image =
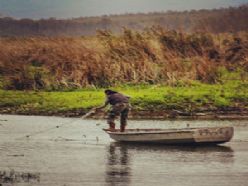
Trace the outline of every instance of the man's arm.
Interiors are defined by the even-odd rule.
[[[101,107],[96,107],[95,110],[99,110],[105,108],[109,103],[108,99],[107,98],[104,104],[105,105],[99,106]]]

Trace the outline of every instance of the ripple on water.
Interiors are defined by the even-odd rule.
[[[102,129],[106,125],[98,125],[106,121],[96,120],[79,120],[65,127],[56,128],[58,125],[74,120],[73,118],[45,117],[9,116],[4,116],[4,119],[9,120],[4,123],[4,129],[0,125],[0,172],[7,171],[9,175],[12,169],[20,177],[24,177],[29,173],[34,175],[39,174],[39,179],[29,180],[36,185],[165,185],[181,185],[190,186],[196,183],[200,186],[209,185],[231,186],[236,185],[245,185],[248,173],[248,165],[243,162],[248,162],[248,128],[247,121],[129,121],[128,128],[185,128],[189,122],[191,127],[200,126],[234,125],[235,129],[235,135],[232,141],[221,146],[178,146],[125,144],[113,142]],[[52,126],[56,129],[35,135],[27,139],[25,135],[35,134],[39,131],[45,131]],[[20,180],[14,185],[25,185],[24,180]]]

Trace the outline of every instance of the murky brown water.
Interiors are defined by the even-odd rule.
[[[68,118],[51,117],[19,116],[0,115],[0,172],[7,174],[14,172],[20,176],[15,180],[2,180],[2,185],[36,185],[61,185],[73,186],[90,185],[151,185],[190,186],[194,185],[201,186],[247,186],[248,177],[248,121],[130,121],[129,128],[166,128],[185,127],[188,123],[192,126],[202,126],[233,125],[235,128],[235,134],[232,141],[221,146],[200,147],[192,146],[140,145],[123,144],[115,143],[102,130],[105,126],[105,121],[97,120],[84,120]],[[22,180],[22,175],[29,175],[34,175],[34,177],[24,177]],[[55,128],[64,124],[62,127]]]

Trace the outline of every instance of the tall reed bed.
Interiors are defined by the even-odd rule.
[[[165,30],[159,27],[152,27],[142,32],[138,32],[126,29],[124,29],[122,34],[116,35],[108,31],[99,30],[96,36],[90,37],[32,37],[24,38],[16,37],[0,39],[0,86],[5,89],[19,89],[17,90],[32,89],[59,90],[89,87],[101,87],[116,86],[122,84],[152,84],[177,85],[181,83],[186,83],[192,80],[198,80],[205,83],[214,83],[221,82],[221,77],[224,71],[239,71],[241,79],[247,80],[248,62],[248,33],[213,35],[209,33],[196,33],[188,34],[180,32]]]

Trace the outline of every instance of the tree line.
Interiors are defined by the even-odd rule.
[[[115,33],[121,33],[123,28],[123,27],[138,31],[140,31],[155,25],[158,25],[164,28],[188,32],[205,31],[213,33],[233,32],[234,33],[247,30],[248,28],[248,3],[242,6],[209,10],[195,10],[179,12],[178,11],[156,12],[144,14],[143,13],[131,14],[100,16],[102,17],[82,17],[70,19],[61,19],[61,20],[54,18],[35,20],[29,19],[17,19],[9,17],[0,16],[0,37],[17,36],[82,36],[95,35],[98,29],[110,30]]]

